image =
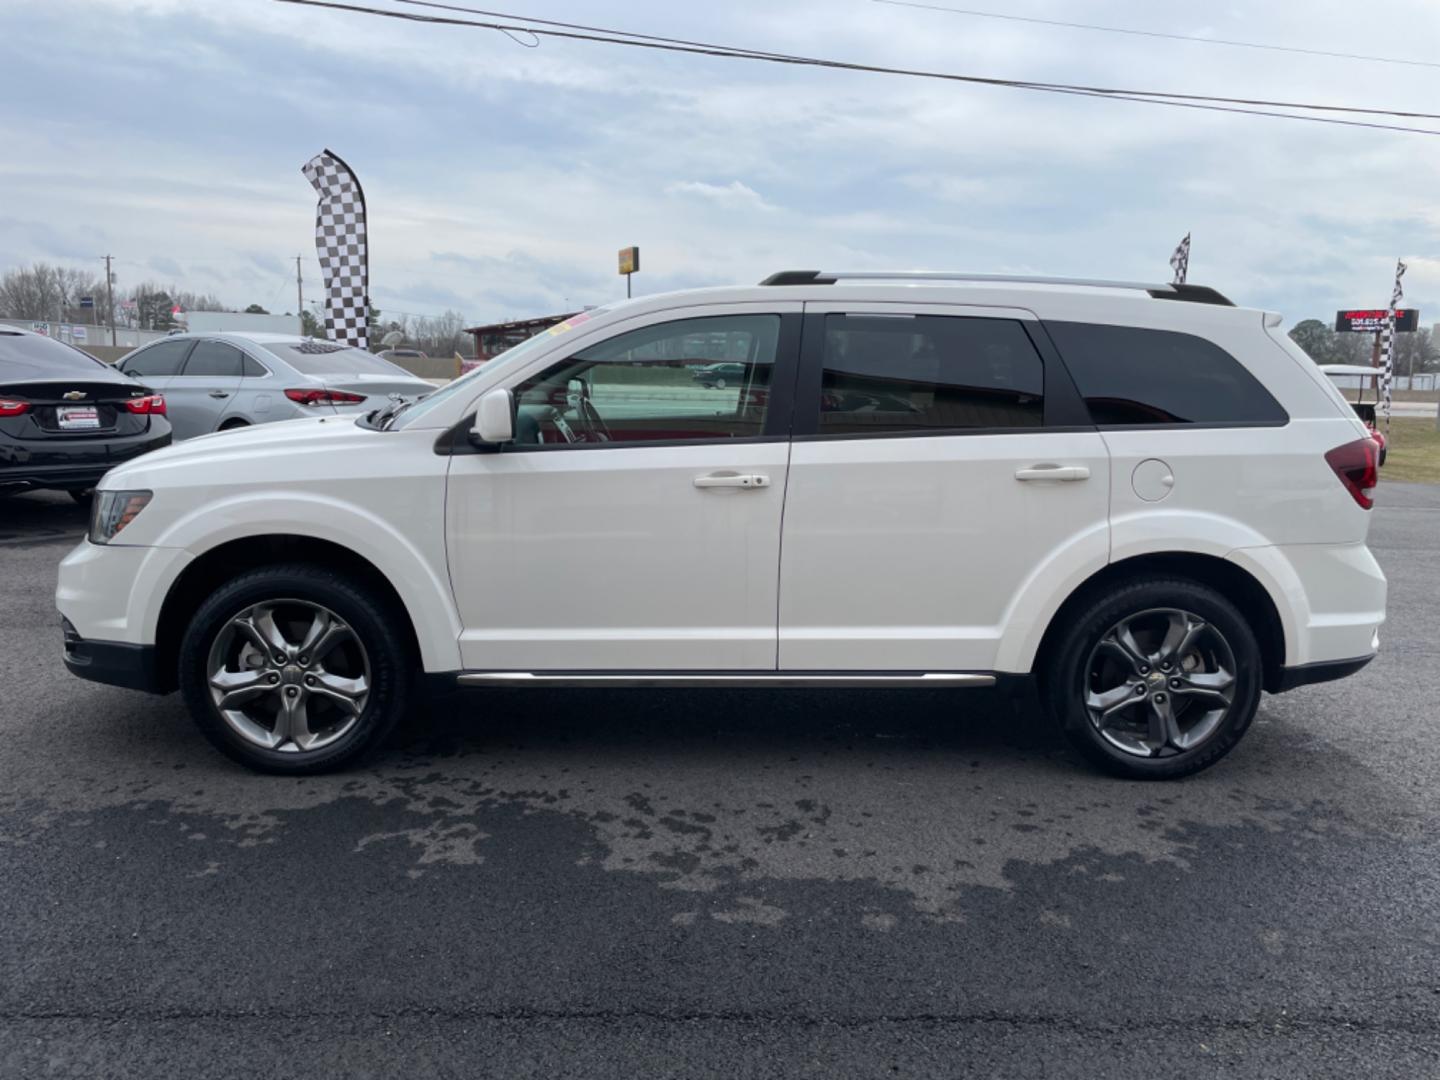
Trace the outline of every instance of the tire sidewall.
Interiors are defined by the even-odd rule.
[[[1086,602],[1075,615],[1060,644],[1056,660],[1046,679],[1046,701],[1070,742],[1093,763],[1114,774],[1137,779],[1172,779],[1202,770],[1226,755],[1247,731],[1258,708],[1263,682],[1261,654],[1254,632],[1238,609],[1213,588],[1187,579],[1143,579],[1112,588]],[[1128,754],[1110,744],[1095,729],[1083,704],[1091,652],[1101,637],[1125,617],[1154,608],[1178,608],[1192,612],[1213,625],[1227,640],[1236,662],[1236,688],[1229,714],[1215,733],[1198,747],[1171,757],[1148,759]]]
[[[331,770],[358,758],[382,741],[404,712],[411,680],[409,657],[391,612],[356,582],[318,566],[288,565],[246,572],[215,591],[198,609],[182,637],[178,660],[180,689],[194,720],[209,740],[226,755],[252,768],[272,773],[301,774]],[[368,701],[353,729],[334,743],[311,753],[290,753],[265,749],[245,740],[222,716],[210,696],[207,666],[215,638],[227,622],[245,608],[272,599],[304,600],[326,607],[351,627],[367,653],[371,684]]]

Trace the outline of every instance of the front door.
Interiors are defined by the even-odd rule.
[[[522,671],[773,670],[776,666],[776,621],[780,531],[788,455],[789,389],[792,385],[801,305],[777,303],[700,308],[649,314],[537,371],[519,372],[510,388],[516,399],[516,442],[498,452],[453,457],[447,491],[447,524],[451,578],[462,621],[461,658],[469,670]],[[711,374],[723,362],[741,369],[721,387]]]
[[[779,639],[780,669],[794,671],[988,671],[996,669],[1000,638],[1014,621],[1021,592],[1046,575],[1102,567],[1108,555],[1108,452],[1059,366],[1030,312],[1019,309],[807,303],[804,354],[796,397],[793,446],[784,526]]]

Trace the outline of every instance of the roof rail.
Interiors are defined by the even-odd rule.
[[[844,280],[899,281],[949,281],[1012,284],[1034,284],[1135,290],[1145,292],[1153,298],[1230,306],[1234,306],[1231,301],[1213,288],[1190,284],[1148,283],[1078,278],[934,271],[829,272],[801,270],[776,272],[759,283],[763,286],[781,285],[832,284]]]

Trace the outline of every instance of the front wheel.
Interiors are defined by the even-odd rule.
[[[1262,661],[1257,639],[1242,614],[1222,595],[1205,585],[1185,579],[1148,578],[1120,585],[1096,596],[1076,612],[1063,632],[1045,676],[1045,701],[1069,740],[1087,759],[1110,773],[1134,779],[1170,779],[1192,774],[1214,764],[1237,744],[1254,718],[1260,700]]]
[[[248,571],[221,587],[198,609],[181,641],[178,681],[189,710],[206,737],[226,755],[260,772],[307,774],[339,769],[378,745],[403,715],[413,678],[413,666],[399,620],[404,617],[360,582],[312,564],[293,564]]]

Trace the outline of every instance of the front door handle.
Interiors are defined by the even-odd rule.
[[[756,474],[714,473],[695,477],[692,482],[696,488],[734,488],[751,489],[768,487],[771,481],[767,475]]]
[[[1015,478],[1020,481],[1055,481],[1072,482],[1088,480],[1091,471],[1085,466],[1071,465],[1040,464],[1018,469],[1015,473]]]
[[[220,390],[213,390],[209,392],[209,396],[213,398],[222,399],[230,396],[228,392]]]

